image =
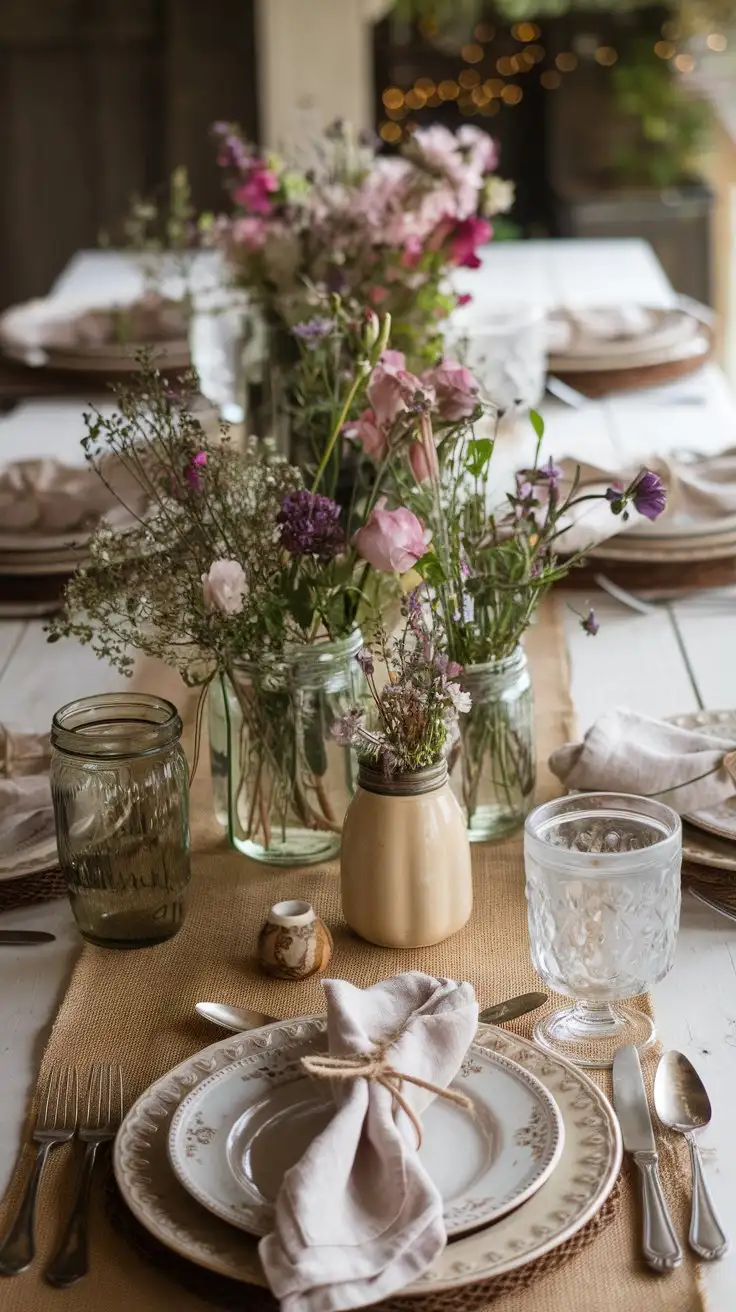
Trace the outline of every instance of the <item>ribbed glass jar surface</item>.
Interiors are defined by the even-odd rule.
[[[308,864],[333,858],[339,853],[343,818],[356,786],[357,764],[352,749],[338,744],[330,734],[333,722],[362,700],[365,680],[355,658],[363,643],[358,629],[342,640],[295,646],[281,663],[243,663],[211,686],[209,726],[212,780],[216,818],[228,834],[230,845],[255,860],[278,865]]]
[[[525,653],[520,646],[505,660],[465,667],[460,677],[461,685],[471,694],[472,706],[469,712],[460,716],[461,739],[458,750],[451,754],[451,779],[453,790],[465,813],[470,842],[483,842],[498,838],[520,827],[533,804],[536,772],[532,685]]]
[[[51,782],[60,864],[67,880],[70,901],[79,930],[86,939],[101,946],[127,948],[148,946],[171,938],[182,925],[189,876],[188,768],[180,742],[182,724],[176,708],[169,701],[141,693],[114,693],[81,698],[64,706],[53,716]]]

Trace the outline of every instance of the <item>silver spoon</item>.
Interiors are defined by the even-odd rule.
[[[705,1181],[700,1153],[693,1132],[707,1126],[711,1119],[711,1105],[705,1088],[697,1072],[686,1056],[676,1051],[669,1051],[662,1056],[657,1069],[654,1086],[654,1102],[657,1115],[664,1125],[684,1135],[689,1145],[692,1169],[693,1193],[689,1239],[690,1246],[702,1258],[711,1260],[722,1257],[728,1249],[728,1241],[719,1221]]]
[[[222,1004],[209,1002],[198,1002],[194,1008],[201,1017],[225,1029],[238,1033],[274,1023],[277,1018],[253,1011],[239,1009]],[[479,1020],[483,1023],[501,1023],[525,1014],[542,1006],[547,999],[547,995],[543,993],[529,993],[508,1000],[485,1009],[479,1013]]]

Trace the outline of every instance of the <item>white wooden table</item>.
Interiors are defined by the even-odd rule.
[[[736,648],[736,612],[719,601],[684,600],[648,616],[636,615],[602,593],[570,598],[571,607],[594,603],[602,628],[595,640],[584,635],[571,608],[566,621],[575,707],[583,730],[608,706],[621,703],[656,716],[697,709],[730,707],[736,700],[733,653]],[[715,1123],[702,1137],[711,1151],[710,1174],[725,1226],[736,1244],[736,1140],[729,1121],[736,1078],[736,924],[685,897],[675,969],[654,991],[659,1028],[664,1044],[685,1051],[704,1076],[714,1108]],[[0,1191],[10,1176],[24,1110],[46,1038],[80,945],[65,901],[0,915],[0,926],[50,929],[59,937],[54,945],[31,949],[0,948]],[[576,412],[556,404],[546,407],[549,454],[645,461],[648,455],[682,447],[714,452],[736,444],[736,408],[720,371],[712,365],[688,383],[689,404],[677,400],[677,390],[606,400]],[[643,242],[577,242],[505,244],[489,248],[474,291],[497,303],[613,304],[637,300],[666,306],[674,294],[650,249]],[[119,687],[120,679],[83,649],[69,644],[46,646],[40,623],[0,623],[0,720],[35,729],[47,729],[54,710],[73,696]],[[22,405],[0,423],[0,460],[54,453],[71,460],[82,432],[80,403],[39,401]],[[78,254],[59,280],[59,288],[76,292],[92,286],[114,293],[133,276],[126,261],[111,253]],[[736,1304],[736,1254],[706,1269],[713,1312],[731,1312]]]

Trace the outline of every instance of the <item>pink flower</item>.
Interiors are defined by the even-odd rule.
[[[442,418],[450,423],[471,417],[478,405],[479,385],[470,370],[456,361],[445,359],[437,366],[423,375],[422,381],[429,384],[435,390],[437,401],[437,408]]]
[[[464,124],[459,129],[457,135],[458,143],[467,153],[471,166],[483,174],[493,172],[498,164],[498,149],[497,144],[491,136],[484,130],[470,124]]]
[[[193,456],[185,471],[185,478],[190,487],[195,491],[200,491],[202,487],[202,479],[201,472],[207,464],[208,456],[206,452],[200,451]]]
[[[221,560],[214,561],[208,572],[201,576],[205,607],[209,610],[218,610],[224,614],[233,615],[242,611],[246,594],[246,576],[242,566],[235,560]]]
[[[242,246],[250,253],[256,253],[262,249],[266,241],[267,225],[262,218],[251,216],[234,219],[232,226],[232,238],[237,245]]]
[[[367,522],[353,537],[353,542],[360,556],[380,572],[406,573],[423,557],[432,535],[411,511],[403,506],[391,511],[385,509],[386,498],[382,497],[375,505]]]
[[[377,462],[383,459],[388,450],[387,434],[377,424],[374,411],[369,408],[363,411],[356,422],[348,425],[343,429],[344,435],[360,444],[365,455]]]
[[[476,268],[480,267],[481,261],[476,253],[477,246],[489,241],[492,235],[492,228],[488,220],[478,217],[469,217],[456,224],[450,236],[450,251],[453,262],[461,267]]]
[[[279,181],[277,175],[261,161],[255,161],[247,180],[239,185],[233,192],[233,197],[236,202],[254,214],[268,214],[273,210],[269,195],[279,189]]]
[[[367,390],[367,395],[375,414],[376,421],[381,427],[388,428],[395,422],[399,415],[433,398],[427,388],[417,377],[391,361],[387,363],[382,359],[374,368]],[[400,352],[389,352],[390,356],[400,356]]]
[[[413,137],[413,144],[419,151],[427,165],[439,172],[453,177],[462,163],[459,153],[459,138],[449,129],[441,124],[435,123],[428,127],[417,131]]]
[[[381,355],[379,363],[385,368],[387,372],[396,373],[406,370],[406,361],[404,352],[391,349],[387,349]]]
[[[422,240],[416,233],[408,237],[405,243],[400,259],[401,267],[410,269],[415,268],[422,256],[423,250]]]
[[[369,288],[368,291],[368,297],[373,305],[380,305],[388,297],[389,293],[387,289],[376,285]]]
[[[430,465],[424,445],[421,441],[413,441],[409,447],[408,456],[410,465],[415,478],[418,483],[425,482],[430,476]]]
[[[459,308],[471,303],[473,299],[472,294],[468,293],[464,293],[457,296],[457,307]]]

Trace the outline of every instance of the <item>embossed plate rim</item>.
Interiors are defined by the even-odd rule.
[[[543,1052],[526,1039],[491,1026],[481,1026],[476,1042],[517,1062],[537,1076],[556,1100],[565,1120],[566,1142],[559,1165],[542,1188],[527,1202],[493,1225],[450,1243],[430,1270],[401,1294],[423,1296],[429,1291],[458,1288],[511,1271],[548,1253],[580,1230],[605,1203],[618,1177],[622,1156],[621,1132],[609,1102],[588,1076],[561,1058]],[[185,1060],[146,1090],[126,1115],[115,1142],[114,1171],[122,1197],[138,1221],[162,1244],[198,1265],[244,1283],[265,1286],[265,1278],[258,1262],[256,1242],[202,1209],[179,1184],[169,1166],[167,1152],[168,1123],[185,1095],[219,1066],[292,1037],[320,1036],[325,1021],[314,1018],[296,1018],[218,1042]]]
[[[304,1041],[297,1040],[281,1049],[286,1060],[280,1070],[266,1070],[272,1050],[262,1050],[256,1063],[250,1056],[242,1058],[208,1076],[182,1100],[171,1122],[168,1135],[168,1153],[170,1165],[182,1186],[206,1208],[230,1224],[252,1235],[264,1235],[271,1229],[272,1208],[265,1204],[244,1202],[243,1189],[234,1177],[229,1178],[227,1198],[219,1193],[221,1181],[212,1171],[210,1180],[195,1170],[185,1144],[188,1128],[197,1114],[201,1113],[209,1125],[213,1119],[204,1108],[209,1096],[221,1083],[239,1080],[244,1067],[252,1067],[250,1074],[267,1078],[273,1091],[293,1082],[287,1073],[304,1046]],[[491,1206],[491,1199],[477,1198],[482,1182],[478,1181],[465,1193],[466,1205],[486,1201],[485,1209],[474,1210],[471,1218],[447,1220],[447,1234],[453,1238],[491,1224],[530,1198],[549,1176],[556,1166],[564,1148],[564,1123],[554,1098],[539,1080],[517,1063],[473,1043],[468,1050],[466,1061],[471,1056],[481,1063],[486,1085],[493,1085],[498,1072],[526,1088],[545,1118],[545,1153],[536,1163],[530,1150],[516,1165],[519,1176]],[[255,1101],[263,1101],[264,1093],[243,1094],[233,1119],[219,1125],[218,1152],[225,1150],[221,1135],[227,1140],[235,1124]],[[509,1102],[509,1089],[485,1088],[476,1097],[488,1107],[499,1107],[503,1096]],[[485,1177],[495,1165],[497,1175],[499,1163],[495,1161]],[[459,1200],[454,1208],[463,1208]],[[463,1083],[452,1086],[464,1089]],[[519,1144],[522,1153],[527,1146]]]

